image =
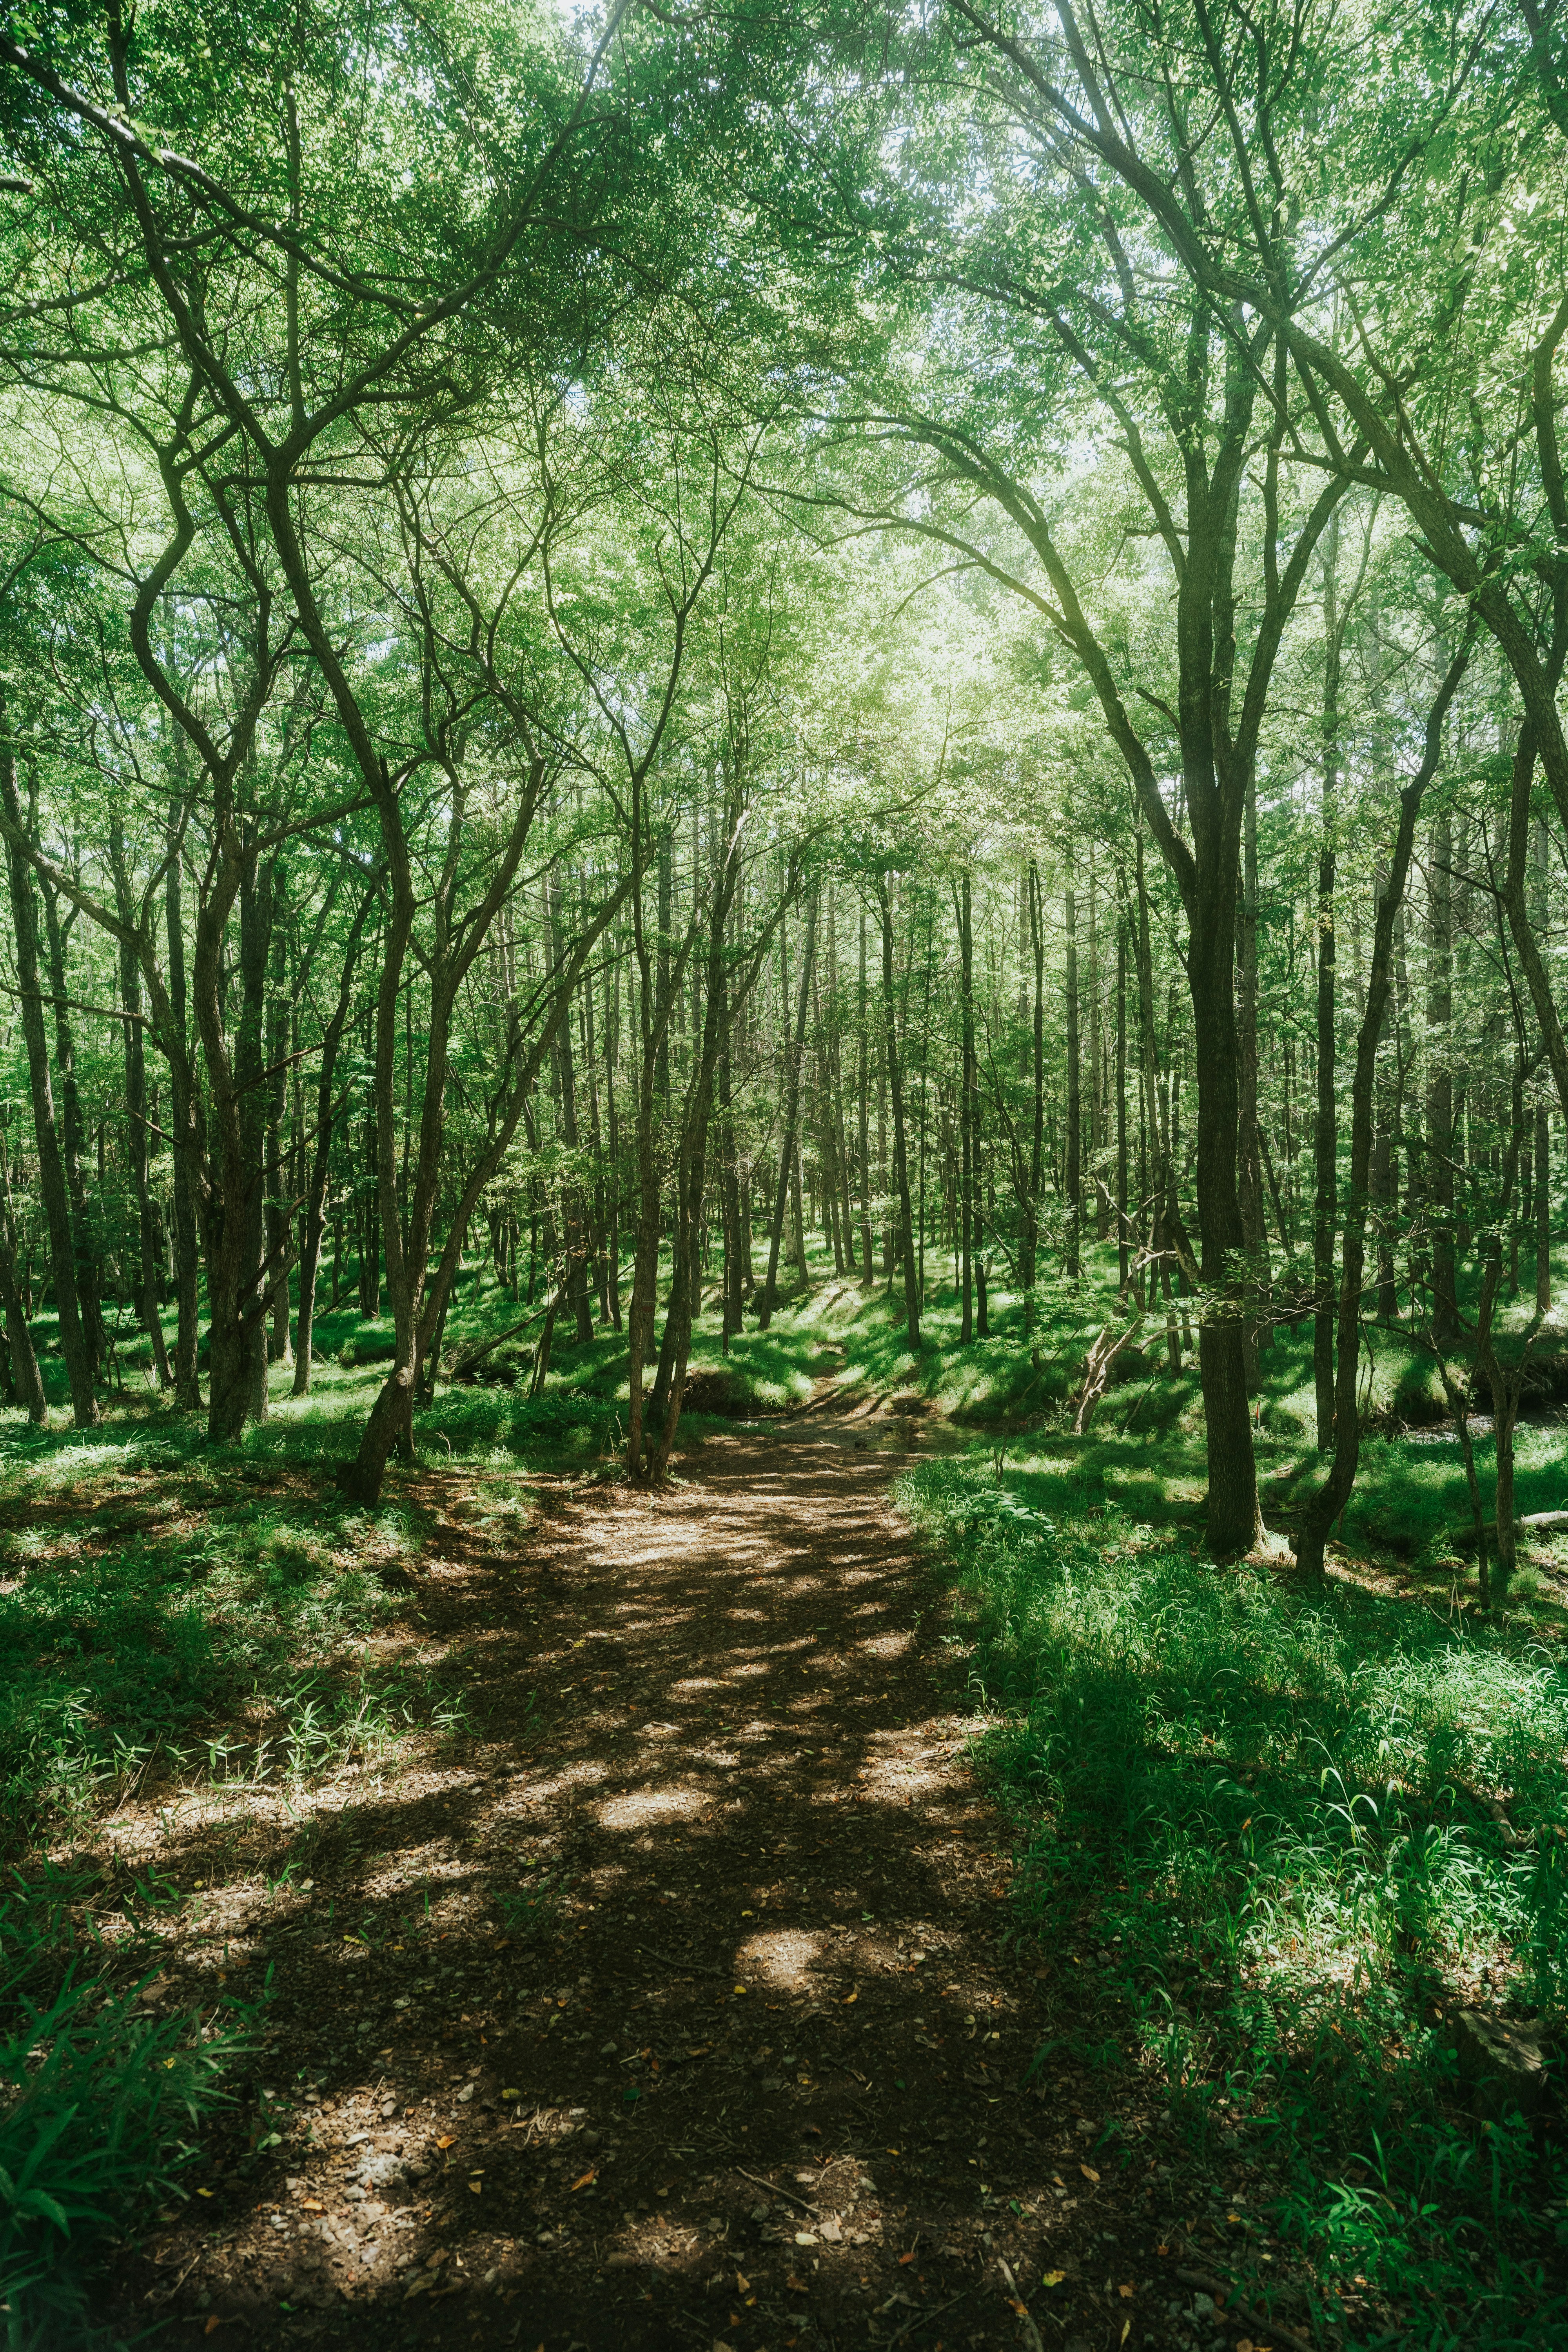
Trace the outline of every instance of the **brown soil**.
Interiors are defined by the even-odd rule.
[[[471,1736],[379,1782],[366,1770],[319,1801],[300,1876],[245,1919],[215,1909],[165,1972],[164,1997],[188,2002],[194,1970],[254,1985],[273,1967],[265,2058],[242,2128],[213,2136],[196,2191],[121,2268],[115,2316],[182,2320],[174,2342],[616,2347],[821,2347],[1213,2343],[1224,2325],[1179,2284],[1157,2124],[1058,2055],[1032,2077],[1041,2042],[1092,2029],[1094,1953],[1042,1958],[1008,1906],[1004,1828],[963,1760],[963,1676],[947,1597],[886,1499],[893,1457],[854,1424],[813,1419],[789,1429],[716,1433],[685,1457],[686,1484],[654,1498],[607,1486],[552,1489],[520,1544],[431,1478],[419,1495],[444,1520],[420,1578],[429,1647],[463,1659]]]

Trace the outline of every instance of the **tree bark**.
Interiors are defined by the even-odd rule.
[[[127,1160],[137,1209],[138,1236],[137,1310],[152,1350],[154,1371],[161,1391],[172,1388],[173,1377],[162,1326],[161,1286],[154,1215],[150,1186],[143,1013],[139,961],[128,938],[121,937],[118,952],[120,989],[123,1013]],[[129,931],[135,919],[125,854],[122,824],[118,808],[111,814],[110,835],[110,863],[121,919]]]
[[[1317,895],[1316,1112],[1314,1134],[1314,1303],[1313,1351],[1317,1449],[1322,1454],[1333,1445],[1335,1302],[1334,1265],[1337,1217],[1338,1151],[1336,1091],[1336,956],[1335,906],[1339,699],[1342,639],[1337,601],[1338,516],[1326,534],[1324,559],[1325,667],[1322,702],[1323,730]]]
[[[38,969],[37,909],[29,867],[23,851],[8,833],[6,847],[18,991],[39,1167],[40,1192],[50,1253],[51,1279],[76,1426],[96,1426],[99,1419],[90,1355],[79,1311],[74,1241],[54,1102]],[[23,826],[3,691],[0,688],[0,802],[12,826],[21,833]]]
[[[1401,791],[1399,825],[1389,873],[1378,899],[1366,1002],[1359,1031],[1352,1097],[1351,1159],[1342,1228],[1332,1456],[1329,1470],[1303,1507],[1298,1522],[1297,1563],[1312,1578],[1322,1578],[1326,1538],[1352,1491],[1359,1459],[1360,1421],[1356,1387],[1360,1356],[1360,1315],[1364,1271],[1369,1178],[1373,1141],[1376,1055],[1390,995],[1394,923],[1405,889],[1422,800],[1439,763],[1444,720],[1468,662],[1468,640],[1450,665],[1428,716],[1423,762],[1415,779]]]
[[[1073,814],[1069,803],[1067,814],[1068,863],[1065,899],[1066,957],[1065,996],[1067,1070],[1065,1194],[1066,1216],[1065,1270],[1068,1281],[1075,1284],[1080,1279],[1081,1166],[1081,1086],[1076,894],[1074,877]]]
[[[792,1185],[795,1188],[797,1229],[799,1221],[797,1136],[801,1067],[809,1008],[817,920],[817,895],[814,890],[808,901],[798,985],[798,1003],[795,1019],[785,1039],[784,1102],[784,1130],[770,1229],[768,1261],[760,1310],[759,1329],[767,1331],[777,1299],[776,1283],[786,1208]],[[788,1014],[787,1000],[782,1007],[786,1019]],[[781,926],[781,956],[784,944]]]
[[[906,1327],[911,1348],[919,1352],[921,1299],[914,1223],[909,1176],[904,1097],[898,1031],[892,907],[887,876],[876,877],[881,935],[885,1064],[892,1113],[892,1177],[903,1268]]]

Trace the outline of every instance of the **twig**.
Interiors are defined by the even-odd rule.
[[[155,2287],[149,2289],[144,2299],[163,2303],[170,2301],[200,2261],[206,2248],[198,2249],[170,2287],[161,2292]]]
[[[823,2209],[810,2200],[805,2200],[788,2189],[778,2188],[762,2177],[752,2175],[742,2168],[736,2167],[742,2177],[776,2195],[781,2195],[800,2205],[807,2211],[816,2214],[820,2214]]]
[[[677,1957],[650,1947],[634,1947],[639,1954],[644,1953],[670,1966],[692,1972],[705,1973],[713,1976],[725,1977],[731,1973],[728,1969]]]
[[[934,2306],[929,2311],[918,2314],[889,2341],[888,2352],[920,2327],[964,2299],[972,2290],[965,2288],[943,2304]]]
[[[1045,2352],[1044,2343],[1037,2327],[1022,2304],[1021,2296],[1009,2264],[1005,2259],[999,2259],[999,2268],[1012,2295],[1024,2332],[1028,2352]]]
[[[1183,2283],[1210,2294],[1216,2301],[1216,2316],[1246,2327],[1274,2334],[1300,2352],[1319,2352],[1310,2340],[1276,2317],[1265,2315],[1237,2297],[1234,2288],[1210,2273],[1178,2265],[1175,2275]]]

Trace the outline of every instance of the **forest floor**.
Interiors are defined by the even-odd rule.
[[[0,1456],[0,2169],[71,2209],[68,2242],[42,2207],[0,2203],[5,2352],[166,2341],[837,2352],[854,2345],[1255,2352],[1514,2352],[1568,2342],[1568,2174],[1562,2130],[1487,2116],[1456,2070],[1464,2012],[1559,2028],[1568,2010],[1568,1544],[1548,1538],[1507,1611],[1475,1612],[1472,1571],[1444,1538],[1464,1499],[1454,1446],[1396,1433],[1370,1441],[1366,1492],[1325,1587],[1305,1591],[1280,1559],[1218,1570],[1200,1556],[1201,1446],[1187,1385],[1142,1371],[1076,1440],[1015,1333],[911,1357],[887,1304],[827,1283],[760,1334],[702,1339],[703,1394],[664,1492],[628,1490],[617,1465],[625,1344],[610,1333],[563,1356],[549,1387],[446,1386],[376,1512],[348,1506],[331,1476],[378,1377],[357,1318],[302,1401],[279,1370],[269,1421],[221,1448],[152,1395],[128,1391],[94,1432],[4,1421]],[[1564,1496],[1564,1423],[1544,1415],[1527,1438],[1531,1505]],[[1300,1469],[1294,1423],[1258,1440],[1273,1522]],[[1273,1412],[1301,1385],[1283,1353]]]
[[[1032,2068],[1065,2007],[1080,2028],[1095,2007],[1095,1951],[1039,1952],[1009,1918],[1005,1829],[965,1764],[963,1664],[950,1599],[887,1499],[889,1474],[922,1446],[918,1421],[862,1415],[710,1435],[668,1495],[538,1482],[527,1551],[476,1521],[459,1479],[426,1482],[441,1523],[417,1576],[424,1649],[465,1653],[469,1737],[402,1758],[395,1776],[348,1769],[290,1825],[215,1792],[116,1823],[123,1858],[150,1838],[160,1867],[205,1898],[166,1949],[156,1996],[181,2008],[270,1970],[259,2150],[249,2115],[211,2130],[195,2195],[121,2262],[115,2314],[122,2326],[158,2314],[230,2341],[623,2347],[1029,2344],[1032,2331],[1098,2347],[1173,2341],[1166,2315],[1213,2285],[1184,2232],[1252,2229],[1245,2180],[1195,2165],[1152,2112],[1068,2063]],[[255,1840],[274,1849],[261,1874],[243,1866]]]

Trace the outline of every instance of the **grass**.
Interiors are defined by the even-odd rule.
[[[1117,2032],[1078,2053],[1149,2080],[1202,2149],[1233,2139],[1263,2172],[1272,2225],[1310,2259],[1319,2309],[1352,2344],[1505,2348],[1567,2342],[1563,2152],[1519,2120],[1479,2123],[1458,2094],[1452,2012],[1462,2003],[1562,2014],[1568,1978],[1568,1663],[1506,1623],[1473,1625],[1340,1583],[1310,1596],[1250,1567],[1216,1572],[1185,1542],[1104,1509],[1090,1517],[1060,1485],[1026,1473],[997,1485],[994,1464],[973,1458],[924,1463],[903,1481],[900,1498],[961,1577],[973,1608],[982,1759],[1016,1827],[1019,1901],[1029,1932],[1068,1965],[1104,1953]]]
[[[1557,2323],[1539,2280],[1546,2160],[1510,2131],[1479,2137],[1453,2101],[1440,2004],[1456,1996],[1560,2005],[1563,1995],[1556,1836],[1508,1846],[1487,1802],[1504,1796],[1516,1820],[1565,1830],[1556,1587],[1531,1570],[1488,1626],[1462,1608],[1473,1576],[1450,1539],[1468,1515],[1458,1449],[1396,1425],[1433,1418],[1433,1370],[1414,1345],[1381,1339],[1363,1475],[1341,1532],[1404,1597],[1335,1587],[1309,1602],[1246,1570],[1218,1577],[1193,1557],[1205,1486],[1201,1406],[1193,1363],[1130,1350],[1088,1434],[1071,1435],[1069,1403],[1089,1340],[1114,1309],[1112,1256],[1091,1251],[1082,1288],[992,1297],[993,1337],[959,1348],[959,1307],[934,1254],[918,1354],[890,1289],[835,1276],[815,1242],[811,1286],[724,1344],[715,1313],[697,1324],[683,1447],[736,1420],[797,1410],[830,1378],[843,1404],[930,1411],[985,1440],[970,1462],[922,1468],[905,1498],[969,1578],[985,1630],[976,1665],[994,1722],[985,1753],[1018,1822],[1031,1921],[1046,1935],[1119,1939],[1128,2018],[1118,2063],[1152,2069],[1199,2137],[1261,2106],[1273,2119],[1279,2213],[1352,2319],[1353,2280],[1415,2318],[1413,2344],[1542,2344]],[[390,1328],[345,1307],[318,1318],[310,1397],[275,1372],[268,1422],[219,1448],[151,1391],[144,1342],[117,1334],[118,1387],[100,1428],[82,1433],[0,1412],[0,2302],[17,2347],[80,2308],[100,2249],[182,2166],[248,2046],[246,2013],[149,2019],[134,2011],[136,1978],[156,1936],[202,1901],[196,1889],[82,1859],[110,1843],[119,1808],[151,1788],[172,1811],[268,1791],[304,1822],[313,1784],[355,1759],[395,1773],[407,1743],[462,1729],[461,1659],[423,1657],[417,1574],[441,1496],[504,1553],[527,1533],[531,1475],[609,1475],[626,1431],[626,1338],[600,1328],[583,1345],[559,1326],[543,1393],[527,1397],[528,1335],[495,1351],[506,1384],[443,1385],[417,1427],[422,1466],[393,1469],[380,1510],[349,1507],[327,1473],[350,1451],[390,1348]],[[1266,1358],[1257,1448],[1270,1517],[1282,1518],[1313,1466],[1309,1339],[1281,1328]],[[1560,1503],[1568,1490],[1562,1423],[1536,1422],[1520,1432],[1519,1508]],[[482,1272],[468,1275],[449,1320],[447,1354],[510,1328],[527,1310]],[[513,1937],[548,1932],[561,1891],[550,1869],[495,1895]],[[1475,2326],[1448,2315],[1460,2291],[1479,2293]],[[51,1401],[64,1402],[63,1364],[45,1356]],[[280,1866],[305,1868],[309,1822]]]

